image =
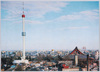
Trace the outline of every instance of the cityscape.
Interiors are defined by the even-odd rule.
[[[19,1],[1,1],[1,52],[1,71],[99,71],[99,57],[100,53],[99,52],[99,1],[76,1],[78,2],[72,1],[64,1],[66,2],[60,1],[23,1],[25,2]]]
[[[26,59],[30,62],[26,64],[15,62],[13,61],[16,60],[21,60],[21,59],[23,55],[22,56],[22,51],[1,51],[1,70],[4,71],[99,71],[99,50],[93,51],[95,50],[88,50],[87,52],[86,48],[85,50],[83,46],[83,49],[81,51],[77,48],[79,47],[74,47],[76,48],[72,51],[57,51],[53,49],[49,51],[26,51],[25,56],[26,54]],[[87,60],[87,58],[88,54],[89,56]],[[74,56],[78,56],[77,58]],[[88,61],[88,65],[87,63]]]

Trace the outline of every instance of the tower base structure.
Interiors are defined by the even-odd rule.
[[[23,60],[15,60],[14,59],[13,64],[18,64],[22,63],[29,64],[29,61],[27,60],[21,59]]]

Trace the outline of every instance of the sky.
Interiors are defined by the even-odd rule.
[[[25,42],[26,51],[39,50],[52,50],[50,49],[59,50],[73,50],[76,46],[80,49],[81,49],[84,47],[86,47],[87,51],[88,49],[93,50],[99,49],[99,1],[25,1],[24,4],[25,23],[25,29],[26,33]],[[21,37],[22,29],[22,19],[21,15],[23,14],[23,2],[21,1],[1,1],[1,50],[21,50],[23,49],[22,40],[22,35]]]

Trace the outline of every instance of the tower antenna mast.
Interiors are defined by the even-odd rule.
[[[23,3],[23,15],[24,13],[24,1]]]

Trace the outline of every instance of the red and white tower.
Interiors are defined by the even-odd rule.
[[[25,20],[24,8],[24,1],[23,4],[23,8],[22,21],[22,31],[23,43],[23,56],[21,60],[15,60],[12,62],[16,64],[17,63],[24,63],[29,64],[29,61],[25,59],[25,38],[26,34],[25,29],[25,22],[24,18]]]
[[[24,18],[25,20],[24,8],[23,8],[22,21],[22,26],[23,24],[22,30],[23,30],[22,34],[23,38],[23,58],[25,61],[25,38],[26,34],[25,29],[25,23]]]

